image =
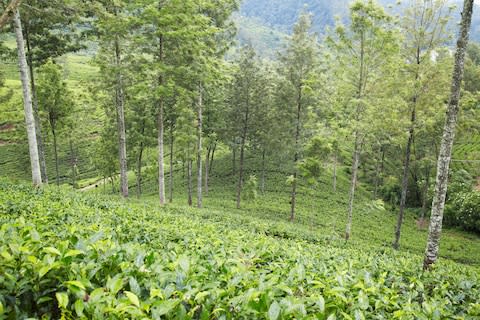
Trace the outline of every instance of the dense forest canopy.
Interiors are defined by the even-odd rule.
[[[477,319],[480,315],[480,81],[480,10],[473,0],[381,0],[303,1],[257,0],[90,0],[0,0],[0,318],[270,319],[313,318],[324,319]]]

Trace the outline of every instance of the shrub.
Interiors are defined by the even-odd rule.
[[[465,230],[480,233],[480,191],[463,191],[451,195],[450,200],[445,209],[445,224],[452,226],[458,226]]]

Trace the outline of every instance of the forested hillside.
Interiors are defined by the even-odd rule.
[[[245,0],[241,2],[239,13],[239,18],[234,18],[237,22],[240,31],[239,36],[240,43],[246,43],[251,42],[261,54],[271,56],[275,50],[281,48],[284,43],[284,39],[291,31],[293,26],[301,12],[310,12],[313,17],[312,22],[313,30],[324,36],[328,27],[333,29],[337,19],[343,22],[348,22],[348,8],[351,0],[339,0],[335,1],[325,0],[306,0],[302,1],[286,0]],[[380,3],[393,15],[399,15],[410,1],[406,0],[401,1],[395,0],[381,0]],[[480,14],[477,9],[473,16],[471,37],[473,41],[480,42]],[[449,0],[448,4],[456,7],[452,14],[454,20],[459,17],[462,6],[462,2],[458,0]],[[456,25],[453,22],[450,27],[453,35]],[[265,43],[265,37],[269,46],[260,45]],[[279,33],[283,35],[279,37]]]
[[[0,319],[340,319],[480,319],[480,48],[478,34],[480,10],[472,0],[457,1],[441,0],[382,1],[368,0],[317,1],[231,0],[94,0],[0,0]]]

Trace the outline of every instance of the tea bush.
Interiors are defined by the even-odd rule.
[[[430,273],[421,272],[421,256],[370,247],[352,247],[329,242],[321,237],[294,235],[286,228],[269,232],[269,226],[251,216],[252,224],[232,223],[231,217],[203,217],[209,213],[193,214],[186,209],[168,207],[159,209],[146,203],[126,203],[99,196],[81,195],[54,188],[36,189],[0,181],[0,318],[91,319],[290,319],[478,319],[480,315],[480,288],[477,268],[442,260]]]

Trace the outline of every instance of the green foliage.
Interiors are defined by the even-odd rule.
[[[276,319],[305,318],[405,318],[436,319],[460,317],[473,320],[480,315],[478,279],[478,270],[444,261],[428,274],[420,272],[421,259],[417,256],[370,248],[327,246],[294,236],[288,239],[278,235],[272,238],[259,220],[249,226],[208,216],[186,208],[166,208],[159,210],[146,204],[125,204],[105,198],[76,194],[52,188],[37,189],[0,181],[0,280],[0,313],[7,318],[43,317],[133,319],[154,318],[181,319],[214,318],[234,319],[243,318]]]
[[[50,60],[38,69],[38,81],[37,94],[41,111],[43,111],[52,132],[57,131],[61,125],[64,125],[68,116],[74,112],[74,103],[70,91],[67,87],[66,83],[63,79],[62,72],[62,68],[51,60]]]
[[[480,191],[462,191],[453,194],[446,205],[444,218],[447,225],[452,226],[458,226],[465,230],[480,233]]]
[[[447,201],[445,208],[444,220],[446,225],[455,227],[459,227],[465,230],[480,233],[480,192],[473,189],[474,180],[468,172],[464,170],[460,170],[452,173],[451,181],[448,188]]]
[[[243,188],[242,197],[243,200],[251,201],[255,201],[257,199],[258,193],[258,184],[257,177],[254,175],[250,175]]]
[[[398,204],[400,199],[401,193],[401,188],[399,180],[395,177],[393,176],[389,176],[387,177],[386,177],[383,185],[380,190],[380,192],[383,198],[390,203],[393,207]]]

